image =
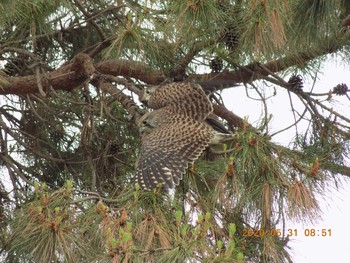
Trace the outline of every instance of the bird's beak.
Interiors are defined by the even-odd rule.
[[[139,101],[146,107],[148,107],[148,100],[147,100],[143,98]]]
[[[141,103],[145,105],[144,106],[148,107],[146,106],[148,106],[148,102],[150,98],[150,94],[146,92],[148,91],[145,89],[144,88],[142,96],[139,98]]]
[[[139,129],[140,134],[143,134],[145,131],[146,127],[144,126],[140,126]]]

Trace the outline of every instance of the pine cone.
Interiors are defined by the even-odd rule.
[[[239,35],[234,27],[228,27],[226,31],[223,38],[226,46],[228,50],[233,51],[237,45],[239,41]]]
[[[300,93],[303,92],[303,81],[300,75],[292,75],[288,81],[288,82],[290,85],[290,90],[296,93]]]
[[[53,142],[57,143],[63,139],[64,135],[61,131],[55,130],[50,133],[50,138]]]
[[[342,83],[340,84],[339,84],[333,88],[333,93],[337,95],[345,95],[349,90],[346,84]]]
[[[110,154],[115,154],[119,152],[120,150],[120,146],[117,142],[113,141],[114,142],[111,142],[109,150]]]
[[[210,62],[210,67],[213,73],[214,72],[216,73],[219,72],[223,69],[223,64],[222,60],[217,57],[213,59]]]

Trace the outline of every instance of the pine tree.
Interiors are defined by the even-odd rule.
[[[348,105],[350,99],[348,83],[340,83],[325,93],[314,90],[303,82],[305,78],[314,78],[322,65],[332,56],[346,60],[350,51],[350,6],[347,0],[235,1],[195,0],[156,1],[62,0],[47,1],[41,0],[8,0],[0,2],[0,178],[0,260],[6,262],[291,262],[288,243],[290,238],[284,230],[286,220],[313,221],[320,215],[317,193],[324,191],[324,187],[341,183],[341,177],[350,176],[349,157],[350,119],[335,107],[343,100]],[[238,138],[232,145],[225,145],[223,154],[210,158],[205,155],[187,171],[181,184],[171,193],[164,193],[160,188],[148,193],[133,183],[134,165],[140,148],[140,138],[135,122],[148,110],[137,101],[146,85],[158,85],[168,80],[197,82],[210,94],[215,113]],[[291,126],[296,131],[289,147],[278,145],[269,129],[273,120],[264,112],[260,125],[253,125],[224,106],[219,91],[232,87],[253,90],[267,107],[269,98],[284,92],[289,97],[294,119]],[[296,100],[305,106],[302,111],[294,107]],[[265,89],[267,85],[274,86],[270,96]],[[309,126],[305,131],[299,128],[302,122]]]

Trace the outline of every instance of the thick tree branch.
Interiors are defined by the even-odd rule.
[[[254,63],[249,65],[243,66],[239,66],[239,69],[234,71],[225,71],[217,73],[202,74],[198,74],[189,76],[188,81],[195,82],[203,86],[204,89],[211,91],[217,89],[222,89],[226,88],[231,87],[238,83],[249,83],[267,76],[272,72],[273,73],[279,72],[293,66],[304,64],[312,60],[324,55],[333,53],[338,51],[342,47],[336,42],[316,51],[310,51],[302,52],[284,57],[273,61],[268,62],[262,65],[258,63]]]
[[[91,58],[87,54],[80,53],[74,57],[71,62],[54,71],[48,72],[45,76],[41,76],[41,81],[43,90],[46,90],[51,87],[56,90],[72,90],[82,85],[91,78],[92,75],[96,70],[101,73],[116,76],[120,75],[137,79],[150,84],[157,84],[163,81],[165,78],[161,72],[153,70],[147,65],[141,62],[121,60],[107,60],[93,65]],[[2,83],[0,86],[0,95],[12,94],[19,95],[29,94],[39,92],[38,85],[38,81],[36,75],[29,75],[31,76],[17,77],[2,77]]]
[[[142,81],[148,84],[156,85],[164,81],[166,77],[165,77],[161,71],[155,70],[146,64],[141,62],[126,60],[106,60],[95,65],[96,70],[101,73],[116,76],[121,75],[121,76],[134,78]]]
[[[224,119],[228,122],[229,127],[237,127],[242,128],[245,122],[242,118],[230,111],[224,106],[223,105],[213,104],[214,113],[218,116]]]
[[[164,81],[166,78],[161,71],[155,70],[146,64],[141,62],[125,60],[106,60],[93,65],[91,59],[88,55],[80,53],[73,58],[71,62],[54,71],[51,71],[41,78],[43,90],[47,90],[50,86],[55,89],[67,90],[71,90],[85,83],[92,74],[94,67],[99,73],[117,76],[121,76],[134,78],[151,85],[156,85]],[[227,71],[216,73],[191,75],[187,80],[202,85],[205,90],[214,91],[212,90],[222,89],[234,86],[238,83],[248,83],[266,77],[271,73],[282,71],[291,66],[304,63],[323,55],[335,52],[341,47],[337,45],[333,45],[315,52],[304,52],[269,62],[263,65],[256,64],[252,64],[242,67],[234,71]],[[0,94],[15,94],[20,95],[38,92],[38,80],[35,75],[21,77],[2,77],[3,83],[0,87]]]
[[[41,76],[42,89],[46,90],[50,87],[56,89],[65,90],[69,91],[83,84],[88,80],[93,73],[94,69],[91,58],[85,54],[80,53],[73,58],[73,60],[68,64],[63,66],[56,71],[48,72],[45,76]],[[34,75],[29,76],[19,77],[5,77],[2,79],[6,82],[0,85],[0,94],[4,95],[9,94],[23,95],[28,94],[35,93],[39,92],[38,85],[38,78]]]

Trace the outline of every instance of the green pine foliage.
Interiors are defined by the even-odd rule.
[[[287,221],[314,222],[321,214],[318,198],[333,184],[341,184],[341,176],[350,176],[349,161],[349,117],[337,109],[338,104],[349,105],[349,83],[341,83],[324,93],[309,87],[305,80],[309,75],[316,79],[317,73],[331,53],[335,58],[342,57],[348,64],[350,15],[349,0],[299,0],[270,1],[262,0],[177,0],[173,1],[93,0],[12,0],[2,0],[0,7],[0,261],[13,263],[70,262],[292,262],[287,233],[283,232]],[[170,81],[197,81],[207,90],[214,105],[219,107],[215,112],[236,135],[235,141],[219,147],[220,155],[208,148],[198,161],[189,166],[180,185],[168,193],[160,186],[152,191],[143,191],[134,181],[135,163],[140,150],[141,139],[136,125],[138,118],[148,110],[137,99],[144,86]],[[242,82],[248,97],[258,99],[265,107],[260,127],[254,127],[242,116],[236,116],[226,108],[216,90],[232,86]],[[295,136],[288,147],[277,144],[269,129],[274,120],[268,116],[268,102],[278,94],[289,96],[294,120]],[[306,129],[300,129],[301,123],[308,124]],[[300,110],[295,105],[299,103],[305,107]],[[220,116],[220,107],[226,109]]]

